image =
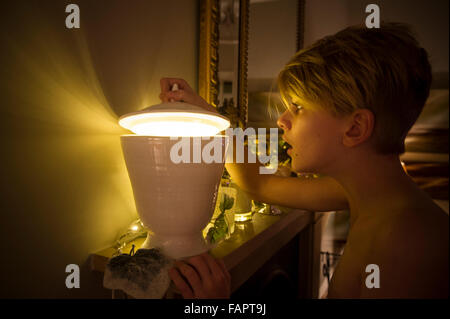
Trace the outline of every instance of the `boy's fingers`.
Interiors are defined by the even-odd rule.
[[[163,93],[169,91],[170,91],[170,85],[168,79],[169,78],[161,78],[160,81],[161,93]]]
[[[222,272],[228,275],[229,275],[228,271],[225,265],[225,264],[222,259],[217,258],[217,259],[212,256],[208,253],[205,253],[203,257],[213,263],[221,269]]]
[[[200,298],[203,293],[203,288],[201,280],[197,272],[192,267],[185,263],[177,260],[176,264],[180,272],[188,281],[193,290],[194,294]]]
[[[219,265],[222,269],[228,280],[231,280],[231,276],[228,270],[227,269],[225,264],[223,260],[221,259],[217,259],[217,261]]]
[[[219,266],[222,270],[225,277],[225,284],[226,282],[228,292],[232,291],[231,290],[231,276],[228,270],[227,269],[225,264],[223,260],[221,259],[216,259],[217,262]]]
[[[174,101],[181,101],[194,104],[195,103],[194,98],[192,95],[181,89],[176,91],[171,91],[164,93],[165,99],[167,99],[167,101],[170,101],[171,99]]]
[[[167,98],[165,93],[160,93],[159,97],[160,99],[163,103],[167,103],[168,102],[168,98]]]
[[[185,80],[176,78],[161,78],[160,80],[161,92],[167,92],[171,91],[172,87],[174,84],[178,84],[179,88],[185,89],[184,88],[187,86],[189,86]]]
[[[193,299],[194,295],[192,290],[186,282],[182,277],[177,269],[175,267],[169,270],[169,275],[172,280],[176,286],[179,290],[183,297],[183,298],[188,299]]]
[[[162,101],[163,102],[168,103],[166,102],[171,102],[181,100],[180,96],[182,96],[178,93],[177,92],[179,91],[174,92],[168,91],[169,92],[164,92],[160,93],[159,97]]]
[[[211,273],[207,263],[201,255],[200,255],[189,258],[187,261],[190,264],[195,267],[195,268],[198,272],[203,284],[210,277]]]
[[[208,253],[205,253],[201,255],[206,261],[211,272],[214,277],[218,279],[226,279],[227,277],[227,270],[223,267],[222,269],[222,267],[218,261]]]
[[[178,84],[179,89],[185,89],[189,90],[190,88],[189,84],[183,79],[177,78],[161,78],[160,80],[161,92],[167,92],[171,91],[172,87],[174,84]]]

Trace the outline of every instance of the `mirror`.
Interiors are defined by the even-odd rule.
[[[292,0],[251,0],[249,8],[249,29],[248,52],[248,109],[249,119],[248,126],[252,127],[265,128],[277,127],[276,120],[283,111],[277,90],[276,80],[279,72],[291,58],[303,45],[303,23],[304,1]]]
[[[277,114],[273,114],[268,106],[276,105],[277,97],[275,82],[277,74],[292,55],[303,46],[304,0],[200,0],[199,74],[198,86],[200,95],[212,105],[218,108],[220,112],[227,115],[231,120],[233,127],[276,127]]]
[[[246,106],[239,104],[239,74],[240,64],[239,66],[240,56],[239,52],[240,40],[240,9],[243,1],[235,0],[219,0],[220,9],[219,30],[219,53],[218,76],[219,81],[218,100],[219,111],[221,111],[229,117],[234,127],[238,126],[242,126],[246,123],[247,115]],[[241,119],[239,114],[243,115]],[[247,66],[241,65],[242,68]],[[240,108],[238,106],[245,106]]]

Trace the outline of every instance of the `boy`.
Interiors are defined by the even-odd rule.
[[[226,167],[235,182],[254,199],[265,202],[315,211],[350,209],[350,229],[344,253],[335,271],[328,293],[328,298],[448,298],[448,215],[411,180],[402,167],[399,157],[404,151],[404,139],[419,115],[429,94],[431,79],[431,69],[425,50],[421,48],[405,25],[389,23],[376,29],[354,26],[322,39],[297,53],[279,74],[278,85],[283,102],[288,106],[277,122],[284,132],[283,139],[291,146],[289,150],[293,172],[316,173],[327,176],[315,179],[289,178],[258,174],[258,164],[227,163]],[[162,92],[160,97],[163,101],[180,100],[215,110],[194,93],[185,81],[178,79],[161,79]],[[379,271],[379,287],[372,287],[365,279],[371,274],[365,271],[375,265]],[[175,92],[168,90],[175,82],[181,89]]]

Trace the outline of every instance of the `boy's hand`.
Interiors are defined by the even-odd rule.
[[[203,108],[208,111],[218,113],[214,107],[210,105],[192,89],[189,85],[184,79],[172,78],[161,78],[160,82],[161,88],[161,92],[159,96],[162,102],[166,103],[172,101],[180,101],[199,106]],[[178,84],[178,90],[172,92],[171,89],[174,84]]]
[[[169,275],[170,277],[185,299],[209,299],[230,298],[230,283],[231,277],[222,260],[213,258],[209,253],[204,253],[200,255],[191,257],[186,261],[176,261],[175,265],[176,266],[169,270]]]

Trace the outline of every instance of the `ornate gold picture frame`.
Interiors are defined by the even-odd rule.
[[[218,80],[218,60],[219,38],[219,0],[200,0],[200,8],[199,19],[200,23],[199,27],[200,33],[199,37],[198,84],[198,94],[210,104],[217,108]]]
[[[218,77],[219,49],[219,33],[220,5],[219,0],[200,0],[200,9],[199,16],[200,24],[199,47],[198,91],[200,96],[204,98],[208,103],[216,107],[218,106],[219,81]],[[248,117],[247,82],[247,63],[248,41],[248,16],[249,0],[239,0],[239,45],[238,68],[238,79],[237,116],[236,123],[232,123],[232,126],[246,127]]]

